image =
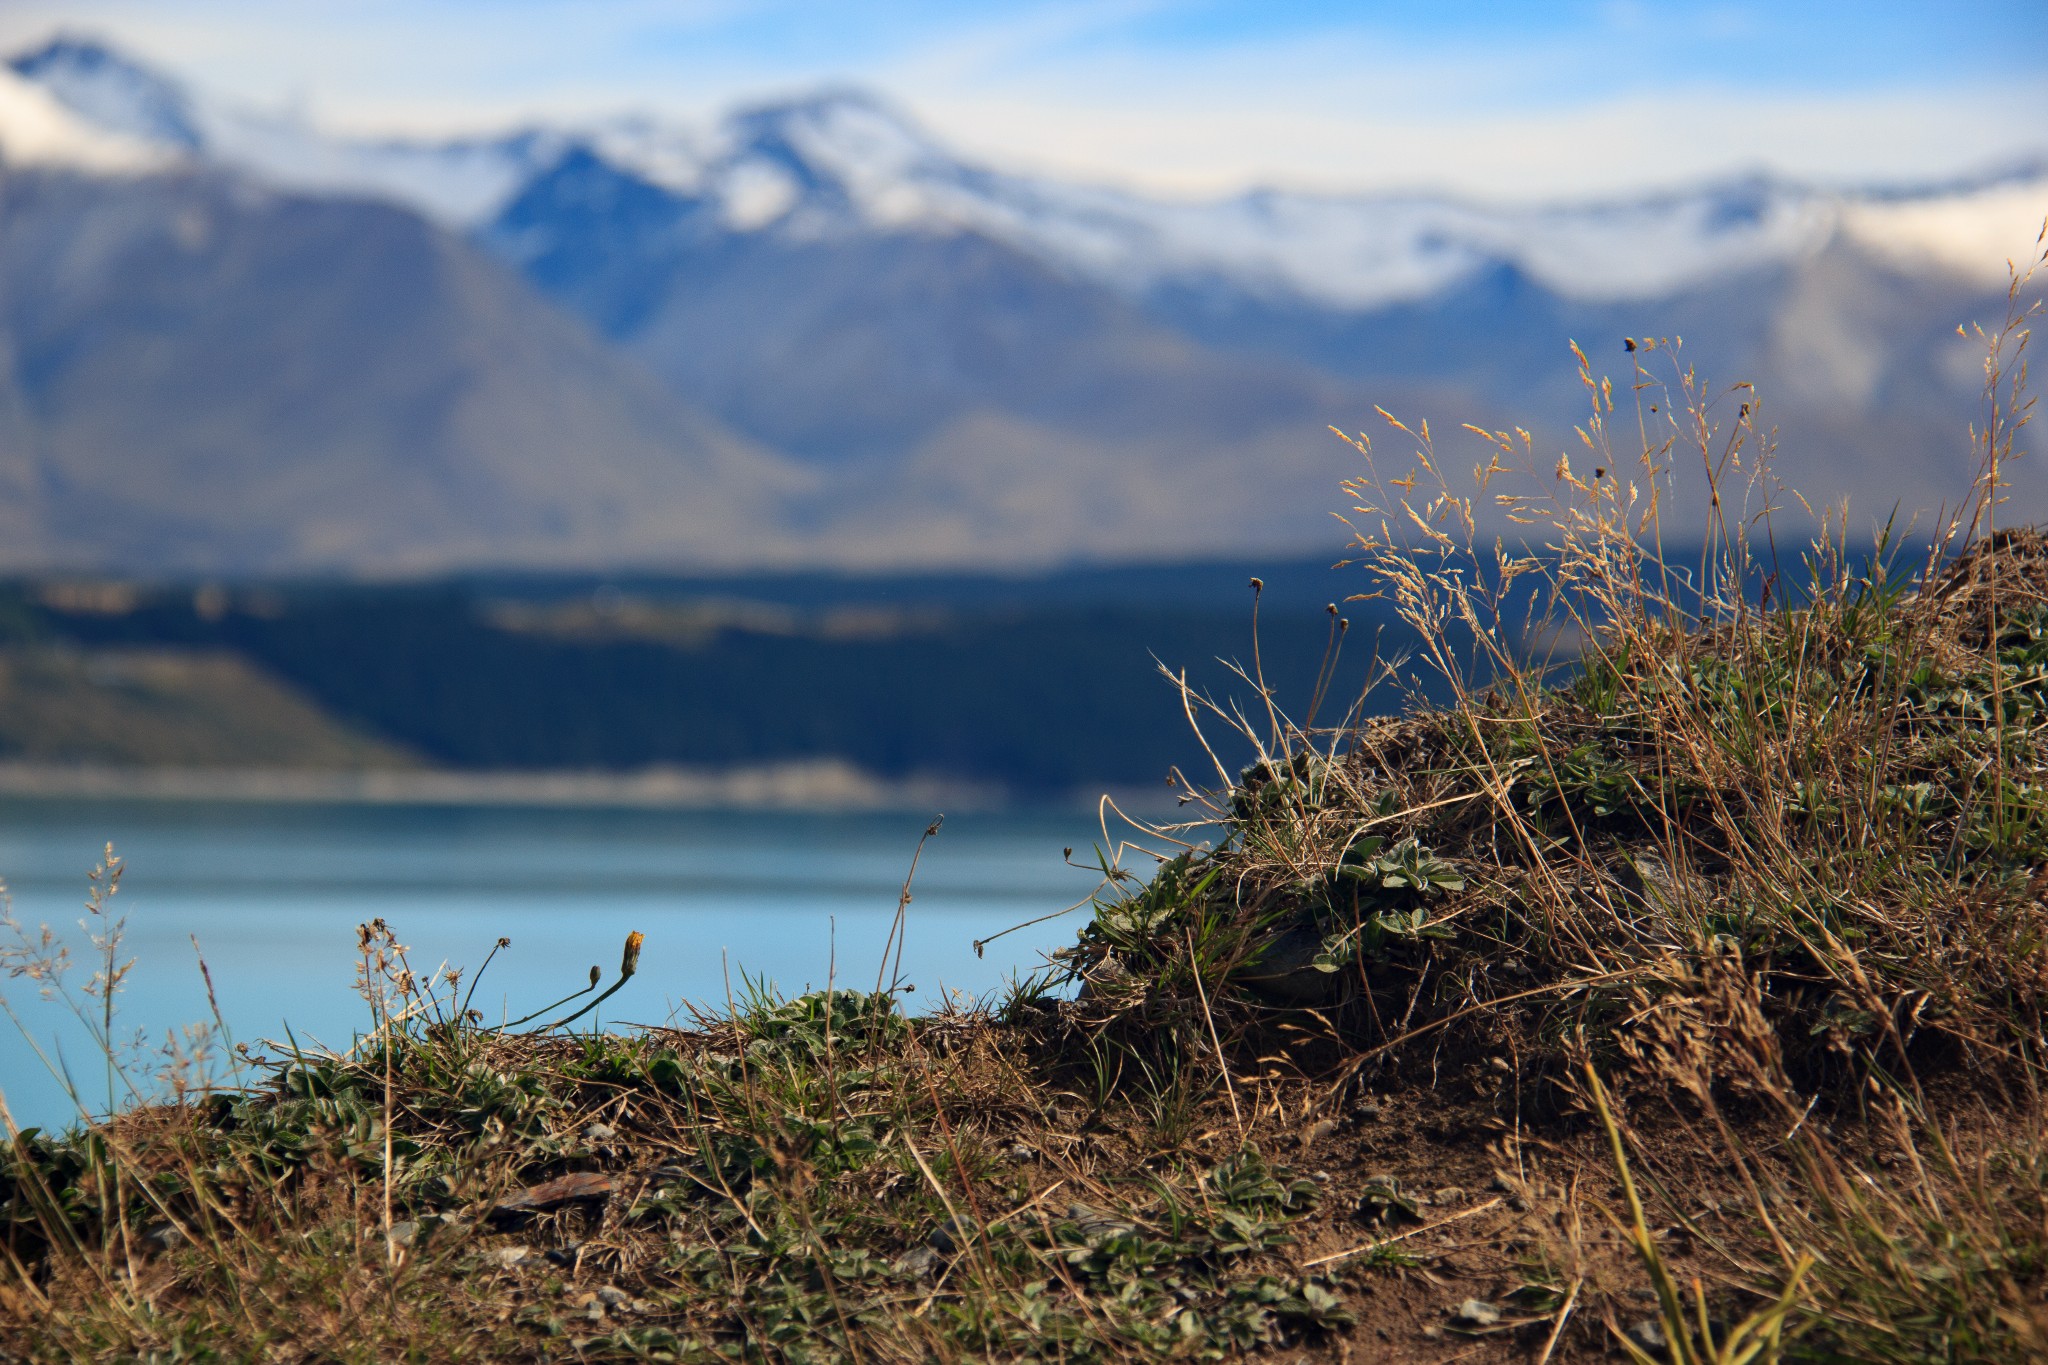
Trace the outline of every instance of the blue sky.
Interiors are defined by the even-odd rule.
[[[0,11],[0,42],[17,47],[60,27],[99,32],[215,90],[255,104],[301,108],[323,122],[365,130],[439,132],[632,109],[700,118],[728,104],[832,82],[867,84],[896,98],[950,142],[989,157],[1174,193],[1212,194],[1263,182],[1327,189],[1425,186],[1514,199],[1630,188],[1756,168],[1834,180],[1911,179],[1944,175],[2048,149],[2048,5],[2044,0],[1672,3],[1655,0],[1391,0],[1387,3],[1224,3],[1220,0],[1011,0],[1007,3],[699,0],[10,0]]]

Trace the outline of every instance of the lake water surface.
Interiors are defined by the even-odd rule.
[[[55,800],[0,802],[0,872],[21,925],[50,924],[73,942],[72,987],[83,986],[94,970],[79,925],[90,871],[110,840],[126,865],[113,913],[127,918],[123,957],[136,959],[119,999],[116,1031],[160,1045],[169,1031],[210,1017],[197,957],[204,954],[229,1029],[253,1046],[266,1037],[345,1047],[369,1017],[352,987],[357,924],[382,916],[425,970],[443,962],[475,970],[499,935],[512,939],[483,977],[472,1004],[492,1020],[516,1017],[583,986],[593,963],[613,982],[627,932],[646,933],[639,974],[602,1008],[605,1024],[686,1022],[692,1002],[722,1011],[744,975],[769,978],[786,994],[827,983],[872,990],[902,881],[929,814],[827,814],[423,806],[281,805]],[[1090,813],[1045,812],[954,816],[927,846],[916,875],[903,968],[913,1010],[933,1008],[946,990],[978,996],[1043,963],[1043,953],[1071,942],[1085,911],[1013,933],[976,958],[972,941],[1086,898],[1099,878],[1062,861],[1068,845],[1084,863],[1102,834]],[[0,977],[0,991],[23,1028],[0,1022],[0,1086],[18,1125],[62,1126],[77,1114],[29,1039],[73,1075],[89,1106],[105,1108],[105,1064],[76,1025],[29,981]]]

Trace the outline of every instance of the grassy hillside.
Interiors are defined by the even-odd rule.
[[[0,645],[0,760],[49,764],[85,762],[138,766],[345,768],[410,766],[415,762],[402,746],[367,737],[342,725],[302,695],[228,651],[161,648],[83,649],[62,646]]]
[[[1998,389],[1975,496],[1921,556],[1855,561],[1830,539],[1761,566],[1739,521],[1690,564],[1655,553],[1656,482],[1610,478],[1612,390],[1593,384],[1592,470],[1567,462],[1518,510],[1551,542],[1541,557],[1474,544],[1470,501],[1437,478],[1426,434],[1413,476],[1356,484],[1358,551],[1441,675],[1444,700],[1310,728],[1265,695],[1245,712],[1187,702],[1207,738],[1234,731],[1256,760],[1181,776],[1191,824],[1136,831],[1161,853],[1138,868],[1113,859],[1073,947],[1001,999],[911,1019],[891,965],[795,1000],[747,989],[685,1028],[579,1033],[584,1009],[635,983],[639,933],[615,973],[500,1031],[465,1012],[465,974],[419,970],[382,920],[360,931],[366,1031],[345,1054],[230,1055],[223,1084],[181,1055],[167,1071],[171,1099],[64,1136],[18,1136],[0,1186],[0,1342],[25,1359],[1129,1360],[1238,1358],[1504,1362],[2011,1362],[2048,1354],[2048,535],[1994,526],[2025,410],[2015,388]],[[1758,469],[1750,406],[1725,423],[1680,378],[1665,459],[1688,438],[1730,507]],[[1548,627],[1586,642],[1568,668],[1530,666],[1512,647],[1534,574]],[[74,998],[104,1037],[119,934],[97,894],[90,928],[109,974]],[[54,945],[27,932],[8,966],[61,987]],[[2025,340],[2016,317],[1994,359]]]

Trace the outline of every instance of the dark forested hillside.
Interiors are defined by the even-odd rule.
[[[1162,574],[1144,591],[1145,570],[1107,596],[1082,574],[1065,585],[1023,581],[969,602],[903,583],[875,588],[886,600],[844,600],[853,587],[826,579],[734,584],[725,592],[520,585],[458,584],[247,591],[164,589],[91,600],[39,587],[13,590],[10,633],[92,649],[148,647],[234,651],[356,731],[443,765],[470,768],[641,768],[655,763],[718,768],[833,757],[882,776],[931,775],[996,783],[1020,794],[1054,794],[1093,784],[1159,784],[1171,766],[1203,759],[1158,664],[1165,662],[1219,695],[1252,696],[1218,659],[1252,660],[1251,595],[1237,573],[1235,593],[1192,602]],[[1319,585],[1303,570],[1299,591],[1265,612],[1260,631],[1265,674],[1291,710],[1306,709],[1332,619],[1307,599]],[[1334,710],[1358,692],[1372,648],[1371,629],[1351,631]],[[733,597],[737,587],[782,600]]]

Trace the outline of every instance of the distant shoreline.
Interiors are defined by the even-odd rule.
[[[325,804],[575,806],[635,808],[857,811],[904,809],[989,810],[1011,804],[1001,785],[936,778],[885,779],[838,760],[820,759],[724,770],[657,767],[626,773],[595,771],[475,771],[375,769],[347,771],[274,768],[139,767],[118,765],[0,762],[0,798],[93,798]]]

